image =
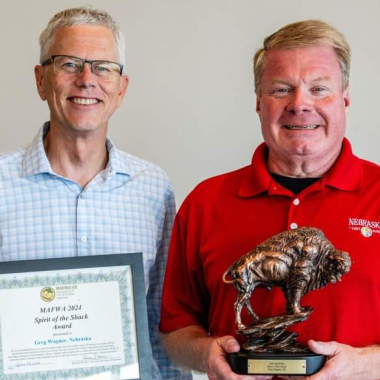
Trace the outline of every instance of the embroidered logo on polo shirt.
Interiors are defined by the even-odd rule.
[[[353,218],[349,218],[349,228],[350,230],[359,231],[362,235],[363,236],[368,238],[372,236],[375,232],[375,234],[380,234],[380,222],[376,221],[370,221],[363,219]]]
[[[369,237],[371,236],[373,232],[371,228],[369,227],[362,227],[361,230],[362,235],[365,237]]]

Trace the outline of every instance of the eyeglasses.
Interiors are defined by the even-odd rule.
[[[86,63],[90,64],[92,73],[99,77],[106,78],[110,78],[116,75],[122,75],[123,65],[119,64],[119,63],[101,60],[88,60],[73,56],[61,55],[54,55],[42,63],[42,66],[46,66],[53,63],[55,72],[62,72],[66,74],[71,74],[75,75],[83,71]]]

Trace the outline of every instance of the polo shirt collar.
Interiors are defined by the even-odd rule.
[[[247,197],[254,196],[269,190],[270,185],[273,180],[268,171],[266,165],[266,158],[268,149],[265,143],[261,143],[255,151],[253,155],[251,164],[248,169],[247,174],[243,179],[242,183],[239,190],[239,195],[243,197]]]
[[[56,175],[52,168],[48,159],[44,148],[43,139],[50,129],[50,123],[46,122],[35,137],[32,142],[27,148],[22,162],[22,175],[25,177],[46,173]],[[109,154],[109,158],[107,166],[105,170],[105,178],[113,174],[113,173],[130,175],[131,171],[128,165],[123,158],[120,151],[116,148],[111,139],[107,137],[106,142],[106,147]]]
[[[326,186],[328,186],[347,191],[359,189],[362,185],[363,181],[363,169],[361,160],[353,154],[352,150],[351,145],[348,140],[345,138],[343,139],[341,153],[331,169],[329,170],[324,178],[324,182]]]
[[[353,155],[350,143],[345,137],[342,143],[342,148],[339,157],[333,166],[321,180],[316,183],[321,191],[326,186],[348,191],[358,189],[362,186],[363,172],[361,160],[357,157]],[[266,161],[268,149],[265,143],[261,143],[257,148],[253,155],[251,164],[247,171],[247,175],[244,177],[239,190],[239,196],[244,197],[251,197],[265,192],[272,193],[276,193],[276,183],[270,174],[266,165]]]

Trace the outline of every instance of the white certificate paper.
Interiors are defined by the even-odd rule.
[[[56,379],[60,377],[70,379],[134,379],[139,377],[138,355],[133,304],[133,292],[130,266],[119,267],[115,266],[108,268],[95,268],[75,270],[62,270],[58,272],[31,272],[19,274],[0,275],[0,306],[1,348],[0,371],[10,380]]]

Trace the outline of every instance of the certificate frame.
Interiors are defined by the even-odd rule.
[[[111,365],[113,371],[108,371],[106,376],[102,376],[101,368],[109,368],[99,364],[92,366],[87,363],[84,371],[85,375],[80,374],[81,367],[75,370],[64,368],[60,371],[47,369],[47,370],[19,373],[2,374],[2,379],[6,380],[21,379],[42,379],[46,380],[81,379],[85,380],[102,378],[113,380],[152,380],[151,366],[152,354],[150,345],[143,268],[142,253],[123,253],[117,254],[62,258],[58,258],[4,262],[0,262],[0,310],[4,310],[2,290],[9,291],[13,286],[9,283],[20,276],[27,278],[29,274],[35,278],[40,274],[50,280],[49,273],[52,279],[63,278],[61,274],[80,279],[77,286],[82,286],[84,276],[79,275],[84,271],[88,271],[93,278],[92,273],[112,273],[114,269],[127,268],[130,277],[129,281],[132,285],[132,290],[128,286],[117,284],[121,298],[123,290],[128,288],[128,292],[132,292],[129,298],[129,304],[128,331],[134,331],[133,341],[123,344],[123,352],[128,352],[132,346],[137,355],[137,373],[130,376],[123,375],[121,369],[123,365]],[[0,317],[0,365],[4,366],[3,356],[5,337],[3,329],[3,321]],[[125,342],[125,336],[130,334],[125,334],[123,320],[122,329],[123,342]],[[120,306],[120,318],[123,318],[123,307]],[[42,286],[41,284],[34,282],[34,287]],[[103,277],[100,282],[108,282]],[[91,374],[91,370],[95,370],[95,374]],[[9,301],[6,306],[9,310]],[[26,363],[24,368],[29,368]],[[119,368],[119,375],[116,374]]]

